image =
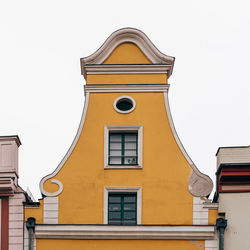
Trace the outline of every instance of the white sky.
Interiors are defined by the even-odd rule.
[[[79,125],[84,99],[83,86],[84,80],[80,72],[80,58],[94,53],[112,32],[122,27],[133,27],[141,29],[151,40],[161,52],[176,58],[173,74],[170,79],[170,107],[178,134],[185,148],[200,170],[215,180],[214,175],[216,167],[215,154],[218,146],[250,145],[250,114],[250,81],[249,72],[250,44],[250,1],[210,0],[178,1],[162,0],[148,1],[132,0],[121,1],[101,0],[83,1],[47,0],[39,1],[13,0],[0,2],[0,95],[0,135],[9,135],[18,134],[22,142],[19,153],[19,183],[24,189],[28,186],[36,198],[40,198],[39,183],[40,179],[55,169],[71,145]]]

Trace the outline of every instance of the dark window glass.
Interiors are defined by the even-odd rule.
[[[127,111],[133,108],[133,104],[132,101],[126,98],[122,99],[120,99],[116,104],[117,109],[121,110],[122,111]]]
[[[108,202],[108,224],[129,225],[131,225],[136,224],[137,218],[137,194],[135,193],[109,193]]]

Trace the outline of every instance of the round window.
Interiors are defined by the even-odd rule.
[[[114,103],[114,107],[117,112],[122,113],[128,113],[133,111],[135,107],[136,103],[135,103],[134,99],[128,96],[121,96],[117,98]]]

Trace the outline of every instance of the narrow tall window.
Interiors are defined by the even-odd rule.
[[[138,132],[129,132],[131,133],[123,132],[114,132],[110,131],[109,136],[109,165],[137,165],[138,163]]]
[[[133,225],[137,224],[137,193],[109,193],[108,200],[108,224],[121,225]]]

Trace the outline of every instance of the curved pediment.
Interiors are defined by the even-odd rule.
[[[137,29],[131,28],[123,28],[112,33],[100,48],[96,52],[91,55],[87,57],[81,58],[81,64],[82,72],[85,76],[85,65],[114,64],[124,64],[122,63],[131,64],[162,64],[170,66],[171,69],[168,72],[168,77],[171,75],[174,63],[174,57],[167,56],[159,51],[145,34],[141,31]],[[113,63],[113,61],[109,58],[115,50],[119,47],[119,52],[117,49],[116,53],[120,54],[123,46],[131,46],[131,53],[127,55],[128,60],[127,62],[118,60],[117,63]],[[142,52],[143,56],[135,57],[132,56],[133,53],[141,54]],[[132,44],[136,45],[137,49],[133,46],[130,45]],[[137,61],[139,57],[141,60]],[[124,55],[122,58],[124,59]]]

